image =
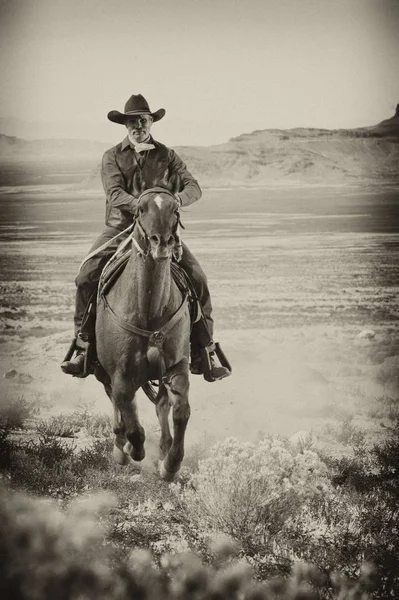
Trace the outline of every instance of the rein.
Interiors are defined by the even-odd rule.
[[[119,238],[128,233],[131,234],[121,243],[116,252],[110,260],[109,262],[121,254],[121,253],[132,238],[131,237],[134,227],[135,221],[124,230],[119,233],[115,236],[88,254],[82,262],[79,267],[79,273],[85,263],[99,253],[105,250]]]

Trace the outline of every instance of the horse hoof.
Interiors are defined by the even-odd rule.
[[[164,481],[171,482],[175,480],[179,472],[180,471],[173,473],[166,470],[164,465],[164,461],[159,461],[159,473],[161,477]]]
[[[134,449],[133,445],[129,442],[126,442],[124,446],[123,451],[127,456],[132,458],[133,460],[138,462],[143,460],[145,456],[145,452],[144,448],[138,451]]]
[[[122,465],[126,465],[129,461],[129,457],[125,454],[123,450],[122,450],[115,444],[114,443],[113,452],[113,459],[116,464]]]

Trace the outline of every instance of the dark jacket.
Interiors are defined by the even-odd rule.
[[[128,227],[132,222],[132,215],[138,199],[134,196],[133,187],[133,175],[139,168],[147,188],[155,186],[163,177],[167,168],[172,172],[177,171],[180,175],[185,188],[179,194],[183,206],[188,206],[201,198],[202,193],[198,183],[190,173],[184,163],[175,151],[152,139],[150,141],[155,145],[154,149],[137,154],[130,144],[128,136],[121,143],[106,151],[103,157],[101,174],[103,186],[106,194],[106,225],[118,228],[122,230]]]

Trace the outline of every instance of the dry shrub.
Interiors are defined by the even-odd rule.
[[[398,585],[393,564],[394,557],[399,555],[398,544],[393,540],[397,526],[398,511],[388,505],[388,496],[374,487],[363,494],[359,490],[335,484],[332,479],[331,467],[316,452],[292,446],[288,441],[268,437],[256,444],[240,443],[232,438],[216,445],[213,450],[212,457],[200,462],[198,471],[183,489],[178,490],[182,504],[199,530],[211,532],[225,532],[239,543],[242,552],[262,580],[276,574],[289,573],[293,564],[299,560],[313,563],[326,574],[336,569],[357,580],[364,560],[377,561],[383,575],[383,582],[380,588],[382,598]],[[369,518],[365,519],[365,515],[373,515],[373,528]]]
[[[17,429],[24,427],[26,421],[34,416],[38,412],[33,403],[28,401],[21,395],[16,397],[16,396],[9,394],[4,394],[1,401],[0,416],[0,426],[4,428]]]
[[[282,530],[305,505],[326,493],[331,487],[326,466],[320,459],[316,453],[308,449],[301,452],[288,442],[278,438],[268,437],[256,444],[240,443],[232,438],[219,443],[213,448],[212,457],[200,462],[198,471],[192,478],[189,486],[182,494],[191,517],[212,529],[223,531],[237,539],[248,549],[255,544],[272,537]]]
[[[107,414],[93,412],[92,405],[83,405],[76,410],[70,413],[53,416],[46,420],[41,421],[37,428],[38,432],[61,437],[74,437],[79,432],[85,430],[86,434],[95,438],[108,438],[112,433],[111,417]]]
[[[58,600],[69,598],[95,598],[123,597],[118,592],[118,586],[111,576],[111,572],[106,563],[106,551],[100,546],[102,532],[95,523],[95,518],[110,506],[110,496],[92,497],[83,502],[73,504],[67,514],[57,509],[54,501],[44,500],[34,500],[19,494],[12,494],[2,491],[0,502],[0,551],[2,558],[0,569],[0,596],[4,598],[39,600],[54,598]]]
[[[51,436],[67,438],[73,438],[80,428],[73,423],[68,415],[56,415],[58,416],[53,416],[46,420],[42,420],[36,427],[37,432],[46,436]]]
[[[99,525],[107,521],[107,514],[116,502],[108,495],[86,497],[74,501],[66,512],[61,511],[53,501],[34,499],[0,489],[0,596],[7,600],[130,600],[273,600],[311,600],[322,597],[318,593],[324,577],[313,567],[308,565],[297,565],[291,576],[285,580],[277,579],[261,584],[254,582],[248,563],[231,561],[228,549],[219,544],[219,565],[217,569],[202,564],[198,557],[188,553],[176,556],[163,556],[160,568],[155,568],[149,552],[131,549],[125,560],[116,559],[113,546],[106,544],[104,528]],[[350,582],[338,573],[334,575],[335,597],[341,600],[368,600],[368,594],[375,586],[375,573],[367,566],[358,582]]]

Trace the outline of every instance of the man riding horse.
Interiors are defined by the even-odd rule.
[[[114,110],[108,113],[108,119],[115,123],[125,125],[127,129],[127,136],[122,142],[105,152],[102,162],[101,177],[106,196],[106,227],[92,247],[80,270],[75,282],[77,287],[75,314],[74,318],[76,343],[76,353],[74,357],[62,363],[61,368],[66,373],[77,376],[83,375],[87,344],[82,338],[81,329],[85,311],[96,292],[101,273],[105,265],[114,253],[123,238],[120,234],[132,224],[137,207],[138,195],[133,186],[134,176],[139,172],[146,188],[158,185],[163,179],[166,172],[179,174],[182,185],[177,197],[181,206],[188,206],[201,198],[202,193],[198,184],[176,152],[157,141],[150,134],[152,124],[163,118],[165,114],[164,108],[151,113],[148,103],[141,94],[131,96],[126,104],[124,113]],[[180,265],[190,278],[202,308],[202,320],[193,329],[191,340],[191,372],[195,374],[203,374],[207,381],[214,381],[222,379],[230,375],[230,370],[218,363],[214,352],[212,306],[206,277],[199,264],[183,242]],[[203,348],[210,359],[207,366],[203,364]]]

